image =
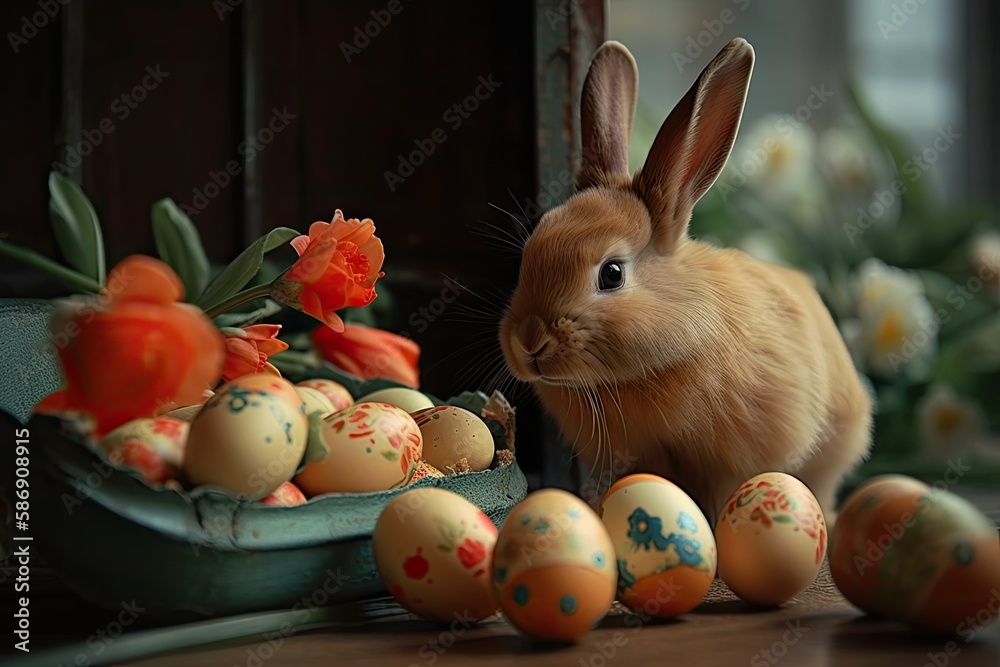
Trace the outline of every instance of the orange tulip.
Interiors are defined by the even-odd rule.
[[[421,349],[414,341],[382,330],[361,325],[346,325],[343,332],[337,332],[328,327],[318,327],[311,335],[312,342],[321,356],[334,365],[362,379],[375,378],[388,378],[414,388],[419,386],[418,360]]]
[[[281,325],[258,324],[241,328],[225,328],[221,330],[225,337],[226,357],[222,375],[223,381],[227,382],[244,375],[259,373],[268,373],[280,377],[280,372],[271,364],[267,362],[268,356],[276,354],[288,348],[288,344],[275,338],[281,329]]]
[[[310,226],[309,234],[292,239],[291,244],[300,256],[295,263],[273,284],[271,294],[276,300],[313,316],[339,332],[344,330],[344,323],[335,312],[345,307],[367,306],[377,296],[374,289],[376,280],[384,275],[380,270],[384,259],[383,243],[374,235],[375,228],[372,220],[345,219],[338,208],[331,223],[315,222]]]
[[[193,306],[179,302],[183,297],[183,284],[169,266],[155,258],[137,255],[126,258],[112,270],[102,293],[94,297],[66,302],[57,309],[49,322],[65,381],[65,387],[46,397],[35,406],[35,413],[80,411],[92,418],[97,438],[132,419],[154,416],[172,407],[201,403],[204,391],[215,386],[221,376],[225,354],[224,338],[204,312]]]

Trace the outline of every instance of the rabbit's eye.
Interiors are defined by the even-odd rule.
[[[599,290],[604,291],[619,289],[624,283],[624,271],[620,262],[613,260],[609,260],[602,265],[599,274]]]

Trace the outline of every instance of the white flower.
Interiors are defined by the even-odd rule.
[[[938,322],[931,306],[925,296],[922,281],[903,270],[888,266],[878,259],[870,258],[859,267],[855,279],[856,307],[861,326],[860,343],[868,367],[883,377],[904,375],[915,381],[926,377],[930,371],[930,363],[936,355]]]
[[[725,182],[738,189],[745,184],[769,204],[784,205],[801,193],[804,186],[811,185],[814,178],[813,166],[816,138],[811,127],[778,114],[769,114],[740,134],[734,151],[727,164],[728,173]]]
[[[981,232],[974,236],[969,245],[969,257],[973,272],[986,285],[995,289],[991,291],[995,299],[1000,300],[1000,231],[993,229]]]
[[[838,189],[849,195],[862,198],[871,196],[876,187],[877,178],[870,143],[860,131],[847,128],[834,127],[826,130],[821,134],[819,141],[819,156],[823,165],[827,170]]]
[[[987,422],[980,407],[974,401],[961,399],[950,387],[943,385],[935,385],[919,400],[916,407],[921,442],[927,455],[936,460],[946,460],[979,448],[987,436]]]

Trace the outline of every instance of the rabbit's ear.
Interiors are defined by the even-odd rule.
[[[607,41],[596,52],[583,86],[581,106],[582,159],[576,182],[578,189],[596,185],[626,186],[630,183],[628,162],[629,144],[637,104],[638,70],[633,57],[623,45],[615,41]]]
[[[649,208],[653,223],[653,243],[658,252],[669,253],[685,233],[694,205],[714,183],[727,161],[738,131],[754,63],[754,52],[749,43],[739,37],[729,42],[709,64],[689,91],[672,111],[657,134],[645,164],[635,178],[633,188]]]

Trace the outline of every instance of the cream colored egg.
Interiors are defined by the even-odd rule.
[[[302,458],[307,443],[308,423],[304,405],[289,382],[280,378],[260,375],[241,378],[226,384],[208,401],[191,423],[183,466],[184,473],[191,486],[216,485],[241,496],[256,500],[266,496],[290,479]]]
[[[604,525],[592,509],[576,496],[558,489],[544,489],[530,494],[513,508],[501,528],[494,553],[493,566],[494,594],[509,621],[524,634],[547,641],[577,641],[605,616],[614,600],[617,577],[614,546]]]
[[[669,617],[689,612],[701,603],[715,577],[717,562],[717,551],[711,524],[691,497],[670,481],[651,474],[633,474],[618,480],[606,493],[600,502],[598,512],[613,541],[617,558],[619,598],[633,609],[648,616]]]
[[[374,391],[358,399],[357,403],[370,402],[384,402],[398,407],[410,414],[420,410],[433,407],[433,402],[424,394],[414,389],[402,387],[394,387]]]
[[[330,400],[334,407],[335,411],[343,410],[354,404],[354,399],[348,389],[338,382],[324,378],[312,378],[297,383],[296,387],[305,387],[319,390],[322,393]]]
[[[328,397],[320,391],[316,389],[307,387],[296,387],[296,392],[305,405],[305,411],[308,417],[317,414],[320,418],[324,418],[337,411]]]
[[[455,493],[437,488],[422,488],[408,491],[393,499],[380,514],[372,535],[372,543],[376,564],[382,579],[393,596],[408,610],[426,619],[449,622],[461,617],[475,622],[492,615],[498,606],[491,589],[491,562],[498,531],[487,516],[467,499]]]
[[[136,470],[149,482],[160,484],[178,477],[184,456],[184,449],[189,427],[188,422],[166,415],[153,418],[142,418],[130,421],[116,428],[99,441],[98,447],[113,464],[120,467],[126,467]]]
[[[778,605],[786,602],[809,586],[816,577],[826,552],[827,530],[824,516],[815,497],[801,481],[785,473],[769,472],[751,478],[730,496],[717,522],[715,535],[719,555],[718,574],[734,593],[747,602],[759,605]]]
[[[402,409],[386,403],[360,403],[325,418],[317,435],[327,446],[329,453],[325,459],[309,463],[295,478],[295,482],[309,497],[326,493],[357,493],[387,490],[405,485],[413,475],[422,452],[422,435],[412,417]]]
[[[266,373],[255,373],[242,376],[231,381],[218,390],[222,391],[233,385],[250,390],[256,390],[280,397],[296,406],[302,404],[302,400],[296,392],[296,386],[284,378]]]
[[[446,474],[455,472],[461,460],[466,459],[469,471],[481,471],[487,469],[492,463],[495,452],[495,446],[492,434],[484,421],[470,411],[455,406],[445,405],[421,410],[413,414],[415,420],[422,431],[424,443],[423,459]]]

